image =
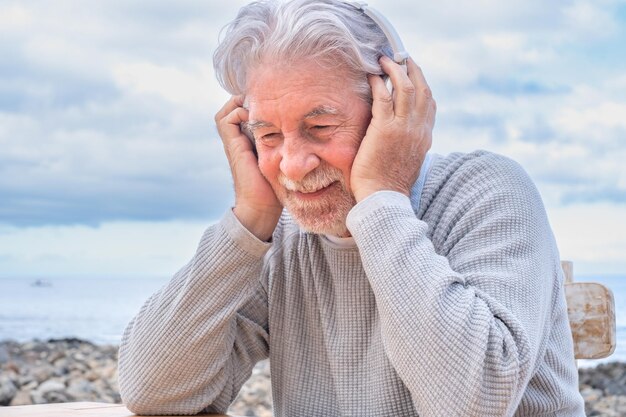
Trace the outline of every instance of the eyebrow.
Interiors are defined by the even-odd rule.
[[[330,106],[324,105],[315,108],[304,116],[304,119],[308,119],[324,115],[335,115],[339,114],[339,111],[335,108]]]
[[[254,121],[245,122],[246,128],[253,132],[257,129],[267,127],[271,127],[275,126],[273,124],[268,122],[262,121],[252,120]]]
[[[304,120],[314,118],[319,116],[328,115],[336,115],[340,113],[337,109],[331,106],[323,105],[315,108],[306,114],[305,114],[303,118]],[[260,120],[253,120],[246,123],[246,128],[253,132],[257,129],[268,127],[275,127],[272,123]]]

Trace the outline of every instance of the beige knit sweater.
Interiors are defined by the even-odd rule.
[[[411,198],[392,192],[378,192],[355,206],[347,220],[356,245],[346,248],[321,236],[302,232],[285,212],[270,243],[261,242],[243,228],[231,212],[206,231],[192,260],[167,285],[148,300],[126,330],[120,350],[119,377],[122,399],[132,411],[142,414],[193,414],[203,410],[225,412],[257,361],[270,357],[275,416],[584,416],[564,298],[558,252],[538,192],[518,164],[492,153],[476,152],[472,154],[453,154],[435,161]]]

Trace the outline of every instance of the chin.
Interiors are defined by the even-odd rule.
[[[345,224],[345,220],[341,222],[333,223],[328,224],[324,222],[314,221],[307,221],[307,219],[300,219],[292,213],[292,215],[301,228],[306,231],[310,233],[326,235],[330,235],[340,237],[349,237],[350,234]]]
[[[349,212],[355,204],[352,198],[345,198],[343,199],[328,199],[322,204],[299,204],[292,201],[285,201],[283,205],[302,229],[308,232],[317,234],[332,235],[340,237],[344,237],[351,236],[346,226],[346,219]]]

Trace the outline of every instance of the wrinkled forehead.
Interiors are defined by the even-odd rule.
[[[246,85],[246,95],[262,96],[266,98],[280,95],[290,90],[299,90],[304,91],[340,85],[342,90],[348,90],[354,83],[348,69],[343,65],[338,65],[331,67],[312,60],[306,60],[283,64],[279,63],[263,63],[248,71]]]
[[[250,72],[247,85],[247,92],[244,104],[250,111],[250,119],[264,119],[288,114],[302,118],[310,118],[325,115],[338,115],[346,112],[350,102],[358,97],[347,78],[341,70],[335,71],[310,63],[303,63],[299,65],[286,66],[274,65],[264,65]]]

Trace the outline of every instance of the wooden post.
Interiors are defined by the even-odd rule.
[[[564,273],[565,279],[565,283],[570,283],[574,282],[573,267],[573,262],[571,261],[561,261],[561,265]]]
[[[587,282],[574,282],[573,271],[573,261],[562,261],[561,266],[564,273],[564,285],[568,314],[573,340],[576,359],[597,359],[604,358],[612,354],[615,350],[616,330],[613,294],[610,289],[599,283]]]

